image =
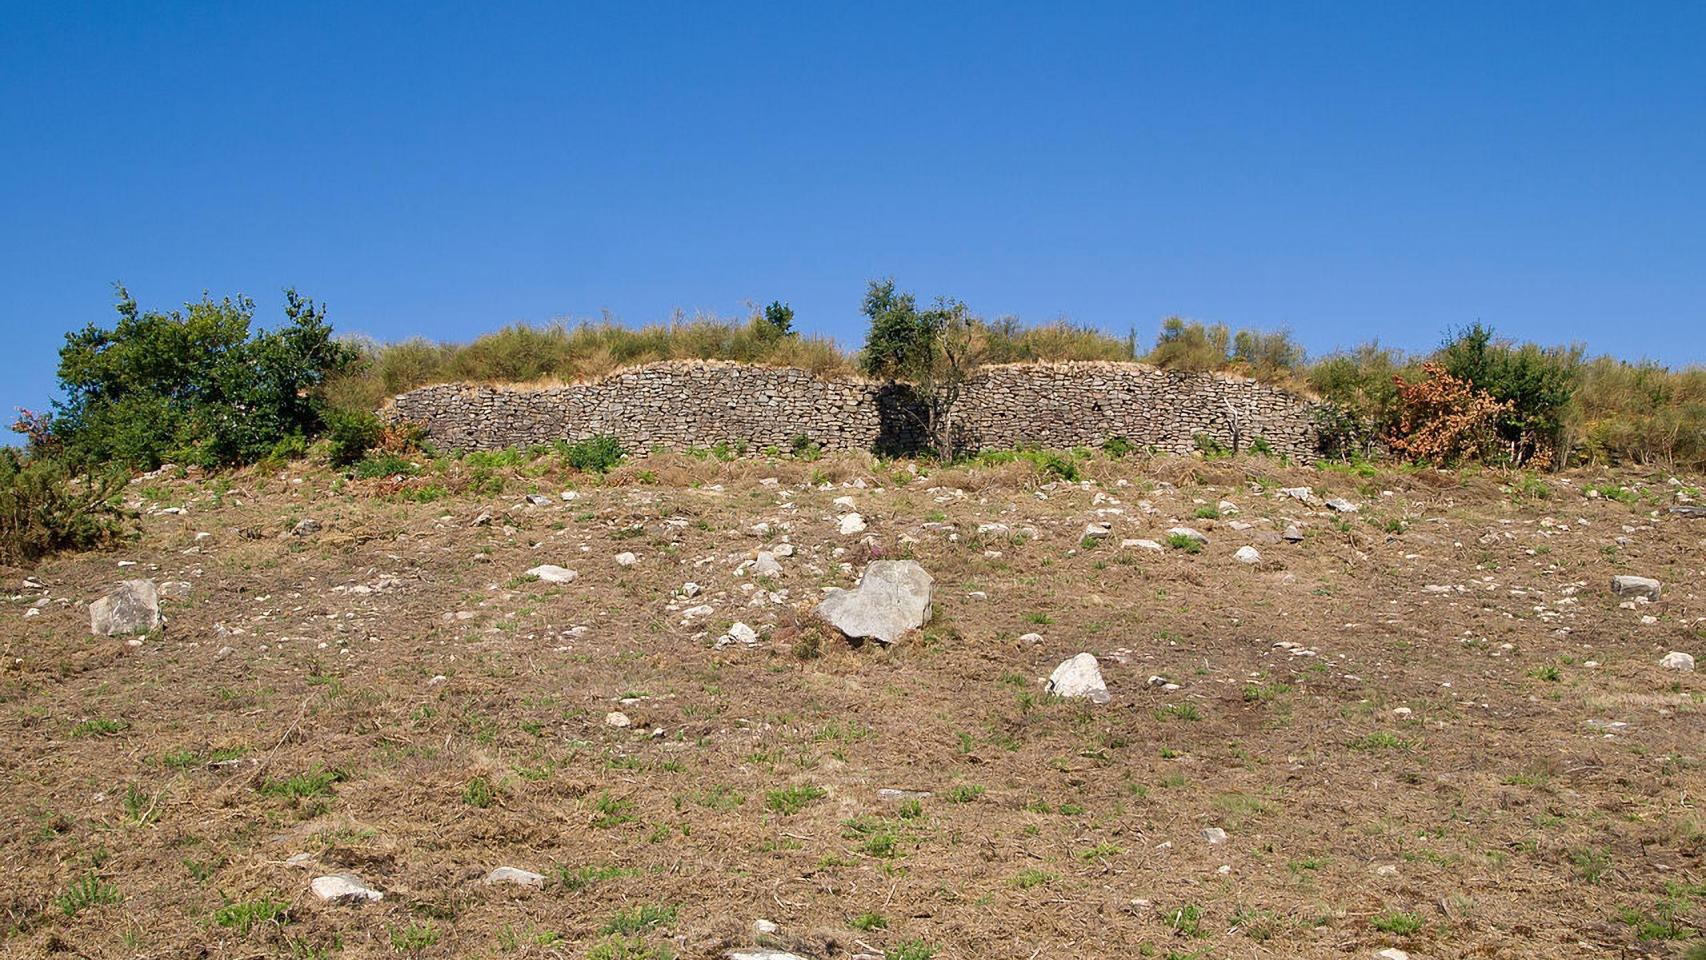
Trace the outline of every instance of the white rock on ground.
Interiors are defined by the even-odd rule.
[[[620,728],[625,728],[631,725],[631,720],[626,714],[619,711],[613,711],[606,714],[605,722],[607,726]]]
[[[750,626],[742,622],[735,622],[726,634],[718,640],[717,645],[721,647],[737,643],[746,646],[755,646],[759,638],[757,632]]]
[[[625,551],[617,554],[614,558],[615,562],[620,566],[625,567],[630,567],[635,565],[639,562],[637,556],[631,552]]]
[[[1640,576],[1620,575],[1612,578],[1612,593],[1621,596],[1635,596],[1644,597],[1650,600],[1658,599],[1661,589],[1661,583],[1655,579]]]
[[[1100,540],[1108,537],[1111,533],[1111,529],[1110,525],[1103,523],[1096,523],[1092,522],[1087,524],[1084,529],[1081,538],[1087,540]]]
[[[1202,832],[1203,837],[1210,845],[1218,845],[1226,842],[1228,838],[1226,831],[1218,827],[1207,827]]]
[[[1122,548],[1131,548],[1143,550],[1151,552],[1164,552],[1164,547],[1159,542],[1149,539],[1128,539],[1121,542]]]
[[[780,929],[779,925],[774,922],[767,919],[760,918],[754,921],[754,930],[757,935],[772,935],[778,933]]]
[[[767,551],[760,551],[751,569],[754,576],[766,576],[771,577],[780,576],[783,570],[774,553]]]
[[[1234,559],[1240,563],[1248,565],[1260,564],[1261,560],[1260,553],[1252,546],[1247,545],[1239,548],[1234,555]]]
[[[1693,671],[1695,667],[1695,658],[1690,654],[1679,651],[1670,651],[1659,662],[1662,668],[1684,671]]]
[[[729,960],[808,960],[808,958],[784,951],[758,948],[759,949],[738,949],[729,951],[724,955]]]
[[[867,528],[867,524],[861,514],[852,513],[840,516],[838,528],[840,535],[852,535],[864,532]]]
[[[833,589],[814,609],[814,615],[852,639],[875,639],[884,643],[893,643],[910,630],[923,626],[930,619],[933,578],[914,560],[880,560],[870,563],[857,587],[851,590]]]
[[[1321,499],[1314,494],[1312,488],[1307,486],[1289,488],[1282,488],[1279,492],[1283,495],[1308,505],[1317,507],[1322,505]]]
[[[546,564],[527,569],[526,574],[545,582],[556,583],[567,583],[572,581],[579,575],[574,570],[555,565]]]
[[[1336,512],[1351,513],[1356,513],[1360,510],[1357,505],[1343,498],[1330,498],[1325,501],[1325,505],[1330,509]]]
[[[322,527],[321,523],[313,518],[305,518],[292,527],[290,532],[292,536],[300,537],[309,536],[320,531]]]
[[[92,633],[105,636],[148,632],[159,626],[158,591],[153,580],[140,579],[123,581],[116,589],[89,605]]]
[[[1169,537],[1181,537],[1201,543],[1208,543],[1208,538],[1204,534],[1194,528],[1183,526],[1179,526],[1168,529],[1166,532]]]
[[[311,882],[311,891],[322,900],[334,903],[356,904],[384,899],[384,893],[367,885],[351,872],[315,877]]]
[[[1040,644],[1045,642],[1045,638],[1039,633],[1033,632],[1029,632],[1018,637],[1018,642],[1026,644]]]
[[[522,869],[508,866],[501,866],[492,870],[485,876],[483,883],[487,885],[512,885],[535,889],[543,889],[546,879],[543,875]]]
[[[1408,953],[1398,948],[1385,948],[1374,954],[1375,960],[1409,960]]]
[[[1050,677],[1046,685],[1047,691],[1063,698],[1083,698],[1099,704],[1106,703],[1111,699],[1095,657],[1084,651],[1059,664]]]

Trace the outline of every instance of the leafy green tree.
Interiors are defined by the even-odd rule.
[[[792,332],[792,325],[795,314],[791,306],[780,301],[774,301],[763,309],[763,319],[776,337],[789,336]]]
[[[898,291],[894,279],[871,280],[860,311],[871,321],[860,363],[864,372],[874,377],[904,379],[915,373],[929,359],[933,330],[930,319],[921,314],[913,294]]]
[[[292,290],[286,291],[285,322],[278,330],[251,332],[255,302],[242,296],[215,301],[208,297],[172,312],[143,311],[123,287],[118,287],[118,321],[111,329],[94,324],[66,335],[57,375],[64,398],[56,403],[52,430],[73,462],[87,464],[115,462],[146,470],[166,460],[211,465],[249,462],[266,456],[282,443],[299,442],[321,430],[325,408],[321,390],[327,380],[356,362],[356,351],[334,340],[323,308]]]

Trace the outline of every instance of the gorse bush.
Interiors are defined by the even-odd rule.
[[[125,513],[116,500],[127,478],[122,472],[106,471],[75,478],[63,461],[45,456],[26,456],[11,448],[0,448],[0,564],[27,564],[57,550],[94,548],[122,536]]]
[[[252,462],[316,434],[324,424],[320,386],[354,362],[354,351],[333,339],[323,308],[287,290],[284,325],[276,331],[251,331],[255,303],[247,298],[203,299],[171,313],[143,311],[122,287],[118,288],[118,323],[110,329],[93,324],[67,335],[59,357],[58,380],[65,399],[56,404],[49,432],[73,464],[120,464],[148,470],[165,461],[211,466]]]

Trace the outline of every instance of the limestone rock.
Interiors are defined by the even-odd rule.
[[[1356,513],[1360,510],[1357,505],[1346,499],[1342,498],[1330,498],[1325,501],[1325,505],[1330,509],[1336,512],[1349,513]]]
[[[1247,545],[1239,548],[1234,555],[1234,559],[1240,563],[1248,565],[1255,565],[1261,563],[1261,557],[1259,552],[1252,546]]]
[[[625,551],[617,554],[614,558],[615,562],[620,566],[625,567],[631,567],[639,563],[638,557],[632,552]]]
[[[1064,698],[1083,698],[1099,704],[1106,703],[1111,699],[1100,671],[1097,659],[1086,651],[1060,663],[1050,676],[1046,686],[1048,692]]]
[[[1695,661],[1693,655],[1680,651],[1670,651],[1659,661],[1662,668],[1684,671],[1693,671],[1695,667]]]
[[[105,636],[149,632],[160,625],[158,590],[152,579],[125,580],[115,589],[89,606],[92,633]]]
[[[841,535],[853,535],[863,532],[867,529],[867,524],[864,518],[859,513],[849,513],[839,518],[838,530]]]
[[[545,564],[528,569],[525,573],[542,581],[552,583],[567,583],[573,581],[579,575],[574,570],[555,565]]]
[[[534,889],[543,889],[546,879],[543,875],[518,868],[507,866],[500,866],[489,872],[482,881],[485,885],[498,885],[505,884]]]
[[[1621,596],[1635,596],[1644,597],[1650,600],[1658,599],[1661,589],[1660,582],[1651,578],[1627,575],[1619,575],[1612,578],[1612,593]]]
[[[1228,839],[1228,835],[1224,829],[1217,827],[1207,827],[1202,832],[1203,838],[1211,845],[1217,845],[1225,843]]]
[[[369,886],[352,873],[338,873],[314,878],[311,882],[311,890],[320,899],[331,903],[356,904],[381,900],[385,894]]]
[[[1200,543],[1208,543],[1208,538],[1204,534],[1194,528],[1183,526],[1179,526],[1168,529],[1166,532],[1169,537],[1180,537]]]
[[[909,560],[878,560],[869,565],[856,588],[850,590],[834,589],[814,608],[814,615],[852,639],[875,639],[884,643],[894,643],[908,631],[923,626],[930,619],[933,578],[917,562]]]
[[[776,558],[775,554],[769,551],[760,551],[751,568],[752,572],[755,576],[775,577],[783,574],[783,568]]]

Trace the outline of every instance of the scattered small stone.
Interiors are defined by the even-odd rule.
[[[578,499],[580,495],[576,490],[563,490],[560,495],[561,500],[566,502]]]
[[[1289,542],[1301,542],[1304,538],[1304,534],[1302,530],[1295,525],[1287,525],[1282,535],[1283,539]]]
[[[1666,669],[1685,671],[1693,671],[1695,667],[1695,658],[1690,654],[1679,651],[1670,651],[1660,661],[1660,666]]]
[[[292,527],[290,532],[292,536],[301,537],[313,535],[322,529],[320,522],[313,518],[304,518]]]
[[[1612,578],[1612,591],[1615,595],[1643,597],[1650,600],[1658,599],[1661,589],[1661,583],[1655,579],[1645,577],[1628,575],[1619,575]]]
[[[1111,528],[1109,524],[1101,523],[1088,523],[1084,528],[1081,539],[1090,540],[1100,540],[1109,536],[1111,532]]]
[[[809,960],[799,955],[779,950],[765,949],[737,949],[726,952],[725,957],[729,960]]]
[[[1211,845],[1217,845],[1225,843],[1228,839],[1228,835],[1224,829],[1217,827],[1208,827],[1203,829],[1202,834],[1203,838]]]
[[[1289,488],[1282,488],[1279,492],[1284,495],[1310,506],[1317,507],[1322,506],[1322,500],[1314,494],[1312,488],[1307,486]]]
[[[525,573],[542,581],[552,583],[569,583],[578,577],[578,573],[574,570],[555,565],[545,564],[528,569]]]
[[[759,576],[775,577],[783,574],[783,568],[776,558],[775,554],[769,551],[760,551],[751,569],[754,575]]]
[[[307,866],[314,862],[314,856],[306,851],[293,854],[284,861],[286,866],[298,868]]]
[[[1403,950],[1396,948],[1386,948],[1379,951],[1374,955],[1377,960],[1409,960],[1409,955]]]
[[[1209,540],[1202,532],[1190,527],[1178,526],[1166,530],[1168,537],[1178,537],[1206,544]]]
[[[186,581],[167,581],[160,584],[158,588],[158,597],[162,600],[180,601],[188,599],[193,585]]]
[[[1063,662],[1051,674],[1046,686],[1049,693],[1065,698],[1083,698],[1099,704],[1106,703],[1111,699],[1100,671],[1097,659],[1085,651]]]
[[[536,506],[543,506],[550,505],[553,501],[548,497],[538,494],[528,494],[525,498],[526,503]]]
[[[1237,562],[1248,565],[1255,565],[1261,563],[1261,557],[1259,552],[1252,546],[1247,545],[1239,548],[1234,554],[1234,558]]]
[[[754,921],[754,930],[756,935],[773,935],[779,932],[780,928],[779,925],[767,919],[760,918]]]
[[[732,625],[727,633],[717,641],[717,646],[722,647],[734,644],[738,644],[749,647],[757,644],[759,638],[757,632],[750,626],[742,622],[737,622]]]
[[[1143,539],[1130,539],[1122,540],[1121,544],[1122,548],[1130,548],[1159,553],[1164,551],[1164,547],[1159,542],[1149,539]]]
[[[636,555],[631,552],[625,551],[617,554],[614,558],[615,562],[620,566],[625,567],[631,567],[637,564],[639,561]]]
[[[124,581],[110,593],[89,605],[92,633],[105,636],[124,634],[146,633],[158,627],[161,621],[158,606],[158,591],[153,580],[140,579]]]
[[[625,713],[618,711],[608,712],[605,718],[605,722],[607,726],[618,728],[625,728],[631,726],[632,721]]]
[[[311,891],[322,900],[333,903],[356,904],[381,900],[385,896],[382,892],[369,886],[352,873],[340,873],[314,878],[311,882]]]
[[[876,793],[879,799],[891,801],[921,800],[930,798],[933,794],[929,791],[923,791],[894,788],[879,788]]]
[[[853,535],[864,532],[867,528],[867,524],[864,518],[859,513],[849,513],[839,518],[838,532],[843,535]]]
[[[689,598],[697,597],[701,593],[702,589],[698,583],[689,581],[691,582],[684,583],[680,591],[684,597]]]
[[[1018,637],[1018,641],[1023,644],[1032,645],[1044,643],[1046,639],[1039,633],[1033,632],[1029,632]]]
[[[1355,504],[1343,498],[1330,498],[1325,501],[1325,505],[1330,509],[1336,512],[1349,513],[1355,513],[1359,512],[1359,507]]]
[[[505,884],[534,889],[543,889],[546,879],[543,875],[522,869],[508,866],[500,866],[489,872],[482,881],[486,885],[494,885]]]

